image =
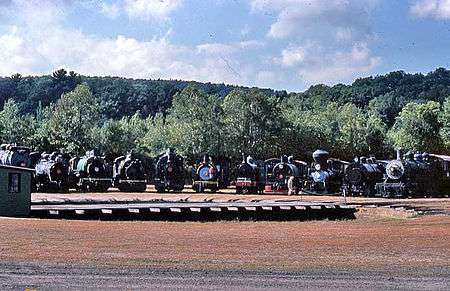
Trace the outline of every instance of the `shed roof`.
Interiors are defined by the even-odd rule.
[[[19,171],[26,171],[33,172],[36,170],[32,169],[23,167],[12,166],[8,165],[0,165],[0,168],[3,169],[9,169]]]
[[[442,155],[430,154],[430,156],[436,157],[441,159],[445,161],[450,161],[450,156],[444,155]]]

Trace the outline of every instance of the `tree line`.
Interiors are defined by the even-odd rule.
[[[132,150],[156,156],[167,147],[174,147],[183,155],[192,160],[205,153],[228,156],[237,160],[244,154],[250,154],[257,158],[272,157],[290,153],[300,159],[309,160],[311,153],[318,148],[329,150],[333,156],[348,160],[360,155],[373,155],[379,158],[391,158],[395,148],[440,153],[450,153],[450,71],[439,69],[426,75],[395,72],[382,76],[359,79],[351,85],[313,86],[303,93],[289,93],[273,90],[179,81],[137,80],[103,77],[84,77],[72,72],[57,70],[52,76],[36,77],[23,77],[17,74],[0,80],[0,96],[4,104],[0,116],[0,138],[3,143],[13,142],[30,146],[40,151],[50,151],[63,149],[73,154],[81,154],[94,147],[111,156]],[[7,82],[16,82],[16,88],[4,89]],[[159,94],[157,98],[149,93],[150,88]],[[36,86],[36,82],[47,82],[49,77],[49,84]],[[140,95],[146,91],[147,97]],[[29,92],[24,89],[27,83]]]

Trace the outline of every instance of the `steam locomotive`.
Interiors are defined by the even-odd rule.
[[[226,188],[229,184],[229,163],[228,159],[220,158],[214,162],[212,157],[208,155],[204,155],[202,162],[198,166],[195,172],[192,187],[197,192],[204,192],[205,189],[210,189],[211,192],[215,192],[222,188]]]
[[[376,184],[383,181],[383,177],[385,169],[386,161],[378,161],[373,157],[368,158],[364,157],[356,157],[354,161],[348,165],[345,171],[344,183],[342,191],[347,195],[362,195],[368,197],[375,196],[376,192]]]
[[[241,164],[237,167],[236,172],[236,179],[235,183],[236,189],[236,193],[239,194],[247,193],[254,194],[263,193],[265,184],[265,165],[263,161],[255,161],[250,155],[245,159],[244,157]]]
[[[330,158],[329,152],[322,150],[316,150],[312,155],[314,161],[313,162],[309,170],[308,177],[304,184],[303,192],[314,194],[334,194],[340,192],[343,182],[345,170],[350,163],[341,160]]]
[[[53,154],[42,154],[40,158],[35,167],[35,177],[34,177],[36,189],[39,192],[69,192],[69,180],[68,176],[69,172],[69,166],[67,158],[61,154],[56,152],[51,153]]]
[[[112,180],[109,173],[108,174],[107,166],[103,158],[94,150],[87,152],[85,156],[72,158],[69,162],[70,170],[70,177],[74,187],[80,191],[97,192],[105,192],[112,184]]]
[[[180,155],[176,154],[173,149],[169,149],[164,153],[156,157],[157,161],[155,169],[155,179],[154,181],[157,192],[163,192],[172,190],[178,192],[183,190],[185,182],[184,179],[184,159]]]
[[[147,176],[144,163],[138,155],[133,153],[130,153],[125,156],[120,156],[114,160],[113,169],[113,185],[121,191],[126,192],[143,192],[146,190],[147,180]]]
[[[296,195],[301,189],[301,185],[304,180],[306,176],[307,170],[307,163],[301,161],[297,161],[291,156],[288,157],[285,155],[278,159],[272,159],[266,160],[266,179],[265,192],[270,193],[284,194],[288,192],[288,185],[289,179],[293,179],[291,182]]]
[[[35,164],[40,158],[40,154],[36,152],[31,152],[31,149],[28,147],[9,144],[2,144],[0,147],[0,164],[20,167],[33,168]]]
[[[412,197],[435,196],[442,193],[446,175],[438,160],[430,158],[429,153],[416,153],[408,152],[402,157],[399,149],[397,152],[397,159],[389,161],[386,166],[384,181],[376,184],[378,194],[384,197],[395,197],[399,198],[406,197]]]

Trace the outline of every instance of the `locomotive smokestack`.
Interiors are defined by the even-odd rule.
[[[396,150],[396,158],[397,160],[401,160],[401,149],[400,148]]]

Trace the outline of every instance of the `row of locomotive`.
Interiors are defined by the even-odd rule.
[[[313,161],[310,165],[306,162],[294,159],[294,157],[285,155],[280,158],[273,158],[265,160],[255,160],[249,156],[237,167],[235,184],[237,193],[250,193],[297,194],[301,192],[313,194],[334,194],[340,192],[343,184],[346,169],[349,163],[338,159],[330,158],[329,153],[323,150],[317,150],[312,154]]]
[[[271,159],[263,161],[256,161],[249,157],[240,164],[237,170],[236,187],[236,193],[288,193],[295,194],[301,192],[309,194],[340,194],[358,196],[375,197],[373,196],[400,198],[409,197],[426,197],[447,196],[450,192],[450,156],[408,152],[403,155],[398,150],[396,159],[388,160],[378,160],[373,157],[356,157],[352,163],[330,157],[329,153],[323,150],[316,150],[312,156],[314,161],[310,164],[284,156],[279,159]]]
[[[87,192],[105,191],[112,186],[126,192],[141,192],[146,190],[146,184],[153,182],[158,192],[174,191],[178,192],[183,190],[186,183],[192,182],[192,189],[198,192],[210,191],[214,192],[227,187],[233,183],[236,187],[236,193],[285,193],[296,194],[300,192],[312,194],[337,194],[392,197],[431,196],[446,195],[450,189],[449,167],[450,157],[423,153],[397,153],[397,158],[392,160],[378,160],[373,157],[357,157],[352,163],[330,157],[329,153],[323,150],[317,150],[312,154],[313,162],[308,163],[286,156],[264,160],[255,160],[250,157],[244,158],[240,164],[232,168],[230,159],[223,157],[213,157],[206,155],[194,162],[195,166],[187,168],[185,159],[173,150],[169,149],[153,159],[140,154],[132,153],[111,159],[101,156],[95,151],[88,152],[82,157],[71,157],[65,154],[55,152],[50,154],[33,152],[27,147],[11,145],[0,145],[0,164],[34,168],[35,172],[34,178],[36,190],[42,192],[66,192],[70,189]]]
[[[102,192],[113,186],[122,191],[132,192],[137,191],[145,191],[148,177],[150,177],[151,170],[149,158],[138,154],[132,153],[118,157],[109,162],[95,151],[86,152],[85,156],[75,157],[71,157],[65,153],[54,152],[50,154],[44,153],[32,152],[28,147],[5,144],[0,146],[0,164],[14,166],[31,168],[35,170],[33,180],[33,186],[36,191],[41,192],[67,192],[71,189],[75,189],[79,191]]]

